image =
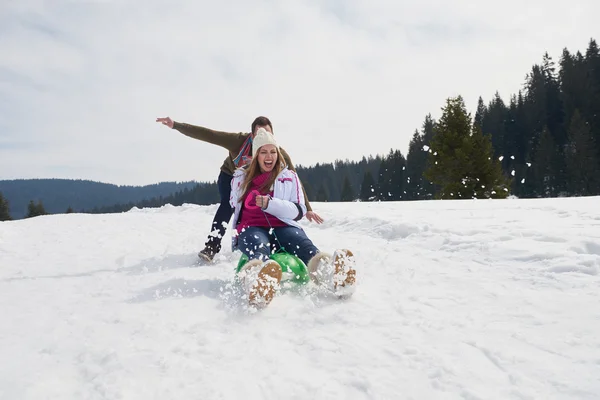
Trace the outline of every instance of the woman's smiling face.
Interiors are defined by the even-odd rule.
[[[261,147],[258,152],[258,161],[261,172],[263,173],[272,171],[278,158],[278,154],[276,146],[268,144]]]

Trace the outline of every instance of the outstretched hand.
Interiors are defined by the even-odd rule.
[[[156,121],[162,123],[162,124],[167,126],[172,129],[174,125],[173,119],[172,121],[171,118],[167,117],[163,117],[165,118],[157,118]]]
[[[306,218],[311,222],[316,222],[317,224],[321,224],[324,220],[318,214],[313,211],[308,211],[306,214]]]

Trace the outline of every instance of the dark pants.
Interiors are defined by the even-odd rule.
[[[220,204],[218,208],[211,227],[211,232],[205,245],[207,249],[214,254],[217,254],[221,249],[221,242],[226,230],[234,210],[230,205],[229,200],[230,200],[232,176],[221,171],[218,177],[217,184],[221,200]]]
[[[260,259],[264,260],[268,259],[270,254],[280,249],[280,243],[284,250],[298,257],[307,265],[311,258],[319,252],[317,248],[307,236],[303,230],[292,226],[272,228],[254,227],[246,228],[238,237],[238,248],[251,259]]]

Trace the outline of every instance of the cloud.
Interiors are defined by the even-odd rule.
[[[272,118],[277,136],[296,164],[309,165],[319,162],[387,153],[391,147],[406,152],[410,138],[429,112],[437,118],[446,98],[461,93],[473,113],[480,94],[487,102],[497,90],[505,98],[519,90],[532,64],[540,62],[545,50],[557,61],[563,48],[584,51],[590,38],[598,33],[593,16],[600,12],[600,5],[592,1],[573,1],[566,7],[557,2],[425,1],[406,2],[375,0],[368,2],[352,0],[258,1],[227,0],[220,3],[177,1],[39,1],[23,0],[0,5],[0,179],[38,177],[85,178],[120,184],[142,184],[168,180],[214,180],[227,151],[183,136],[155,123],[155,117],[168,115],[177,120],[231,132],[246,131],[257,114]]]

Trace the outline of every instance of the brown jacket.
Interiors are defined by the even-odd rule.
[[[184,123],[174,122],[173,130],[174,128],[186,136],[223,147],[229,151],[229,155],[224,161],[220,170],[229,175],[233,175],[235,167],[233,160],[239,153],[242,146],[251,133],[232,133],[217,131],[202,127]],[[288,154],[284,149],[280,147],[281,153],[289,169],[296,172],[295,168]],[[308,211],[313,211],[309,202],[305,190],[304,195],[306,206]]]

